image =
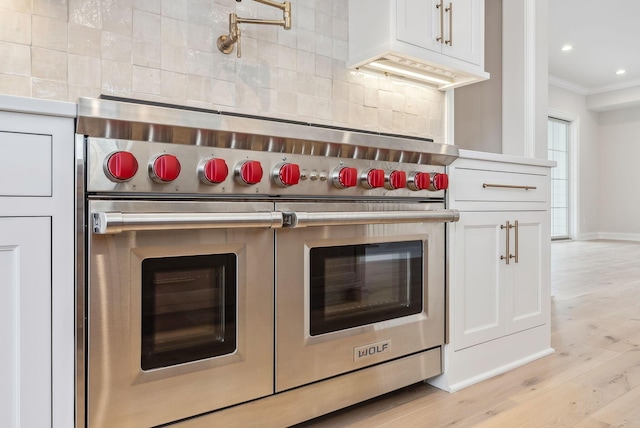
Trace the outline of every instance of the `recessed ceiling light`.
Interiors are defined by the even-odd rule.
[[[626,70],[622,69],[620,69],[616,71],[617,76],[618,75],[621,75],[626,73]]]
[[[573,49],[573,47],[574,46],[566,44],[568,45],[564,45],[561,49],[563,51],[569,51]]]

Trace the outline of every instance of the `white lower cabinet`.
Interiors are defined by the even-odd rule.
[[[0,339],[4,345],[0,355],[0,406],[4,427],[51,427],[52,415],[51,332],[51,217],[0,217]]]
[[[0,426],[8,428],[65,428],[74,426],[75,372],[74,302],[75,282],[74,242],[75,220],[75,181],[74,122],[76,106],[70,103],[0,95],[0,343]]]
[[[549,213],[550,169],[553,163],[498,155],[478,154],[461,150],[461,157],[449,167],[450,184],[448,196],[449,207],[460,211],[460,221],[449,224],[448,233],[448,341],[443,350],[444,373],[428,382],[444,390],[455,391],[552,353],[550,341],[550,221]]]
[[[543,300],[546,285],[542,276],[542,260],[548,255],[544,241],[549,238],[545,211],[524,211],[520,212],[464,212],[451,235],[456,239],[455,265],[463,278],[457,277],[454,291],[455,313],[459,315],[456,319],[454,337],[455,351],[527,329],[545,324],[545,312],[547,308]]]

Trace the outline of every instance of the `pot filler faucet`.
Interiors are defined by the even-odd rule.
[[[237,53],[237,58],[241,57],[241,33],[239,24],[245,23],[282,26],[286,30],[291,29],[291,6],[289,1],[280,3],[270,0],[254,0],[254,1],[283,10],[283,20],[273,20],[246,18],[238,17],[236,13],[230,13],[229,18],[229,35],[221,35],[217,40],[217,47],[223,53],[228,54],[232,52],[234,44],[237,42],[238,46]],[[243,0],[236,0],[237,3]]]

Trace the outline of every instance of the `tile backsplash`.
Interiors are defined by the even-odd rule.
[[[232,11],[244,18],[282,19],[282,11],[253,1],[217,0],[2,0],[0,8],[0,94],[76,102],[79,97],[96,97],[102,94],[333,125],[433,138],[442,143],[444,132],[444,94],[436,90],[348,70],[346,64],[348,53],[348,0],[292,0],[292,27],[289,31],[277,26],[241,24],[242,58],[223,54],[217,49],[216,39],[227,32],[229,15]]]

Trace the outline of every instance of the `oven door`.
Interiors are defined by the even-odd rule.
[[[88,233],[88,322],[87,427],[132,427],[155,426],[268,395],[273,393],[273,231],[269,228],[281,226],[271,203],[253,203],[106,201],[89,201],[93,231]]]
[[[349,203],[278,203],[276,209],[288,214],[293,227],[279,230],[276,235],[276,391],[281,391],[438,346],[444,343],[445,253],[445,221],[455,221],[456,212],[443,209],[443,204]]]

